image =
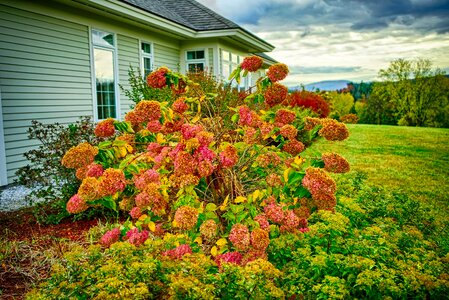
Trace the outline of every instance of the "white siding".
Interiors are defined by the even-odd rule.
[[[74,23],[6,6],[0,4],[0,84],[1,90],[5,146],[8,182],[11,182],[17,169],[26,164],[23,154],[39,142],[27,140],[27,129],[31,125],[30,121],[34,119],[44,123],[70,123],[78,120],[79,116],[92,115],[92,95],[88,27]]]
[[[173,48],[156,43],[154,45],[154,67],[157,68],[163,66],[165,66],[174,71],[179,71],[180,67],[180,50],[175,48]]]
[[[135,71],[136,71],[140,64],[139,59],[139,40],[135,38],[128,37],[120,34],[117,35],[118,53],[118,61],[119,83],[123,88],[128,89],[130,88],[128,81],[128,72],[131,65]],[[120,88],[120,110],[123,118],[125,113],[129,111],[131,106],[133,102],[127,98]]]

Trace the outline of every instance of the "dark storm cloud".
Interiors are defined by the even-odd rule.
[[[265,1],[247,0],[243,6],[241,0],[228,0],[220,8],[226,16],[243,25],[261,26],[266,31],[282,28],[287,30],[302,28],[306,36],[311,33],[305,29],[309,26],[324,25],[348,26],[355,31],[374,30],[380,30],[393,25],[398,25],[425,32],[431,31],[439,33],[448,32],[449,7],[449,0],[325,0],[305,1],[283,0]],[[427,19],[424,26],[414,26],[422,19]]]

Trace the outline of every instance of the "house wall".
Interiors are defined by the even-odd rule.
[[[117,48],[117,83],[128,89],[128,71],[130,64],[136,69],[140,64],[140,41],[152,42],[154,51],[154,67],[165,65],[176,71],[179,65],[180,49],[179,40],[166,38],[159,34],[144,30],[136,26],[118,22],[110,22],[109,18],[100,17],[90,12],[80,12],[57,2],[19,1],[4,0],[0,6],[0,84],[4,134],[0,139],[4,139],[5,159],[8,183],[12,183],[16,171],[27,163],[23,154],[38,145],[38,140],[28,140],[27,131],[33,119],[46,124],[58,122],[64,124],[74,123],[81,116],[94,115],[92,77],[92,56],[89,37],[91,28],[107,31],[116,34]],[[119,92],[119,111],[122,118],[132,103],[116,85]]]

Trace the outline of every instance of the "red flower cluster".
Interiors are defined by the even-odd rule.
[[[285,86],[281,84],[277,83],[274,83],[266,89],[264,93],[265,103],[268,107],[272,107],[278,104],[281,104],[286,98],[288,94],[288,88]]]
[[[183,114],[189,108],[188,106],[185,102],[185,98],[178,98],[172,105],[172,107],[173,111],[179,114]]]
[[[325,167],[324,167],[327,171],[335,173],[344,173],[349,172],[350,168],[350,166],[347,160],[341,156],[337,154],[333,153],[323,153],[322,156],[322,160],[324,161]]]
[[[259,128],[263,137],[266,138],[272,131],[275,127],[274,125],[268,122],[261,122],[261,125],[260,123]]]
[[[88,206],[82,198],[77,194],[76,194],[70,198],[66,205],[66,209],[69,213],[74,214],[80,213],[88,209]]]
[[[229,263],[237,265],[241,265],[243,257],[241,253],[236,251],[237,252],[229,252],[222,254],[218,255],[215,259],[215,261],[220,269],[223,263]]]
[[[275,122],[276,126],[281,127],[284,125],[289,124],[290,124],[296,119],[296,115],[295,112],[288,110],[284,109],[280,109],[276,111],[275,120]]]
[[[220,158],[220,162],[224,169],[225,168],[230,168],[234,166],[238,161],[239,157],[237,153],[237,149],[232,145],[228,145],[223,152],[221,152],[219,156]]]
[[[344,140],[349,137],[349,132],[345,124],[337,121],[333,119],[324,119],[320,122],[323,126],[324,127],[319,130],[318,134],[323,137],[327,140],[332,141],[340,141]]]
[[[295,156],[304,151],[305,147],[303,143],[294,139],[293,139],[288,142],[289,143],[284,144],[282,150],[294,156]]]
[[[321,125],[321,119],[317,118],[307,117],[305,119],[305,124],[304,129],[308,131],[313,129],[314,128],[319,125]]]
[[[255,112],[245,105],[239,107],[239,125],[244,126],[258,127],[261,122],[259,115]]]
[[[147,185],[151,183],[161,184],[160,183],[160,176],[158,172],[152,169],[148,169],[148,170],[142,172],[138,174],[134,175],[133,181],[136,187],[141,190],[144,190]]]
[[[129,213],[130,215],[133,219],[137,219],[142,215],[142,211],[141,211],[140,207],[133,207]]]
[[[68,168],[72,168],[76,169],[84,167],[92,163],[95,157],[98,153],[98,148],[93,146],[86,142],[85,142],[69,149],[63,157],[61,162],[64,166]]]
[[[162,127],[162,124],[158,121],[160,120],[153,120],[148,122],[146,127],[149,131],[153,133],[157,133],[161,131]]]
[[[120,230],[119,228],[115,228],[111,230],[106,232],[101,238],[100,240],[100,244],[108,248],[114,243],[119,241],[120,237]]]
[[[312,111],[316,113],[322,118],[324,118],[328,116],[330,112],[330,108],[328,103],[319,95],[315,93],[307,91],[297,91],[290,94],[288,101],[289,105],[293,107],[298,106],[311,109]]]
[[[231,229],[229,236],[229,239],[232,243],[234,247],[241,251],[244,251],[249,247],[250,243],[250,234],[247,226],[242,224],[234,224]]]
[[[242,70],[245,70],[249,72],[254,72],[258,70],[262,67],[263,63],[263,59],[261,57],[257,56],[252,56],[248,57],[245,57],[243,61],[240,65]]]
[[[161,67],[151,73],[147,76],[147,83],[150,87],[159,89],[164,87],[167,85],[167,81],[166,76],[170,71],[167,67]]]
[[[259,224],[260,228],[264,230],[269,231],[270,228],[268,227],[270,226],[268,221],[265,215],[264,214],[260,214],[255,217],[254,220],[255,221]]]
[[[187,254],[191,254],[193,253],[191,247],[187,244],[182,244],[175,248],[170,250],[165,251],[162,255],[165,256],[167,256],[172,259],[182,259],[183,256]]]
[[[276,63],[268,68],[267,75],[268,77],[273,83],[276,82],[280,81],[286,78],[289,72],[288,66],[282,63]]]
[[[138,246],[142,244],[147,240],[149,236],[149,232],[145,230],[144,229],[141,233],[137,228],[133,228],[126,233],[126,235],[125,239],[129,241],[128,242],[136,246]]]
[[[88,165],[86,175],[86,177],[94,177],[98,178],[99,177],[103,174],[104,170],[102,166],[102,165],[94,163]]]
[[[194,208],[189,206],[182,206],[177,209],[175,214],[174,219],[180,229],[186,230],[190,230],[191,229],[197,224],[198,218],[199,213],[198,213],[197,209]]]
[[[114,124],[115,120],[111,118],[109,118],[99,122],[96,126],[94,133],[97,137],[109,137],[115,134],[115,129]]]

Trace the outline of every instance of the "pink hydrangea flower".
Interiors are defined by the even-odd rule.
[[[161,131],[162,125],[159,121],[160,120],[152,120],[154,121],[149,121],[146,128],[151,132],[153,133],[157,133]]]
[[[229,263],[239,265],[241,265],[243,257],[241,253],[239,252],[226,252],[228,253],[221,254],[216,256],[215,261],[220,269],[222,265],[224,263]]]
[[[109,247],[114,243],[119,241],[120,237],[120,232],[119,228],[115,228],[107,232],[102,236],[99,243],[105,247]]]
[[[130,214],[130,215],[133,219],[137,219],[142,215],[142,211],[141,211],[140,207],[135,207],[133,208],[132,208],[129,214]]]
[[[229,239],[232,243],[234,247],[241,251],[244,251],[249,247],[250,243],[250,234],[247,226],[242,224],[234,224],[231,229],[229,236]]]
[[[185,102],[185,98],[178,98],[172,105],[172,107],[173,111],[177,113],[182,114],[189,108],[187,104]]]
[[[149,183],[153,183],[160,184],[160,176],[158,172],[152,169],[148,169],[150,170],[147,170],[142,173],[135,175],[133,179],[135,185],[138,189],[143,190]]]
[[[88,209],[88,206],[82,198],[77,194],[76,194],[70,198],[66,205],[66,209],[69,213],[74,214],[80,213]]]
[[[174,249],[166,251],[161,255],[166,256],[167,256],[171,258],[172,259],[181,259],[184,255],[188,254],[192,254],[192,250],[189,244],[183,244],[181,245],[180,245]]]
[[[195,137],[198,132],[203,131],[203,127],[201,125],[197,125],[185,124],[181,126],[181,132],[183,136],[184,139],[187,140]]]
[[[240,65],[243,71],[244,70],[245,70],[249,72],[255,72],[261,68],[263,63],[263,59],[261,57],[252,55],[254,56],[245,57],[243,61]]]
[[[261,215],[257,215],[254,219],[259,225],[261,229],[268,231],[270,230],[270,225],[265,215],[263,214],[259,214]]]
[[[99,177],[103,174],[104,170],[102,166],[102,165],[94,163],[88,165],[86,175],[86,177],[94,177],[98,178]]]
[[[228,145],[223,152],[220,153],[220,162],[224,169],[225,168],[230,168],[234,166],[238,161],[239,157],[238,158],[237,150],[234,146],[230,145]]]
[[[149,233],[148,231],[144,230],[141,233],[137,228],[133,228],[127,232],[126,237],[129,243],[134,244],[132,245],[138,246],[142,244],[148,239]]]
[[[264,207],[264,212],[267,218],[272,221],[280,224],[284,219],[284,211],[281,206],[275,203],[270,203]]]
[[[265,250],[268,246],[270,242],[269,236],[267,231],[262,229],[263,228],[255,228],[251,233],[251,245],[252,245],[254,249],[261,250]]]

